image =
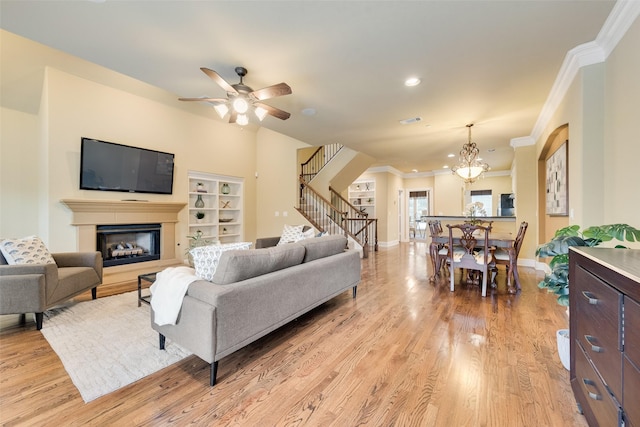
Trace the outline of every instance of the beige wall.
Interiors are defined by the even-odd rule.
[[[640,72],[640,18],[632,26],[607,60],[604,79],[605,92],[604,101],[604,142],[604,171],[602,203],[604,211],[603,223],[627,223],[640,229],[640,190],[638,186],[638,166],[640,162],[640,144],[638,136],[640,127],[640,83],[638,79]]]
[[[258,232],[257,237],[268,237],[281,235],[284,225],[310,224],[295,208],[298,201],[298,178],[299,174],[298,151],[309,146],[299,141],[261,127],[257,134],[256,166],[257,178],[251,178],[257,183],[256,200],[257,212],[256,219]]]
[[[519,257],[522,261],[534,259],[537,245],[537,184],[536,176],[537,172],[537,163],[535,155],[535,146],[531,145],[516,148],[514,157],[515,171],[514,185],[516,217],[512,232],[516,233],[521,222],[525,221],[528,222],[528,226]],[[534,261],[526,261],[532,265]]]
[[[538,158],[551,132],[567,122],[569,126],[569,222],[584,227],[594,225],[614,223],[628,223],[636,228],[640,227],[640,199],[638,195],[638,180],[634,178],[640,156],[640,146],[637,142],[638,116],[640,109],[640,90],[637,80],[640,69],[640,56],[637,48],[640,44],[640,21],[636,21],[604,63],[584,67],[580,70],[542,135],[535,143]]]
[[[464,182],[459,178],[450,173],[444,173],[436,174],[434,178],[434,215],[462,215],[464,210]]]
[[[72,213],[59,202],[64,198],[107,199],[121,200],[132,196],[122,193],[79,190],[80,140],[83,136],[174,153],[176,157],[173,195],[136,194],[136,198],[157,201],[187,201],[187,170],[193,170],[241,177],[245,178],[244,230],[246,240],[253,241],[256,235],[256,135],[254,131],[229,125],[216,119],[190,113],[184,109],[95,82],[52,68],[47,68],[43,75],[41,104],[39,114],[32,115],[6,108],[2,109],[2,119],[0,147],[2,172],[0,184],[0,211],[1,215],[0,236],[40,235],[52,251],[65,251],[76,250],[76,229],[70,225]],[[180,222],[176,228],[176,242],[185,248],[187,241],[187,209],[180,213]],[[10,43],[12,39],[3,39],[3,43]]]
[[[38,116],[28,114],[13,110],[2,108],[0,112],[1,121],[0,134],[0,236],[7,237],[21,237],[32,234],[36,234],[39,220],[39,164],[40,160],[38,156]]]

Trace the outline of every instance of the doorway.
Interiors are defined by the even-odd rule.
[[[427,221],[426,217],[430,215],[430,190],[412,190],[408,192],[408,207],[407,211],[409,224],[409,239],[424,240],[427,236]]]

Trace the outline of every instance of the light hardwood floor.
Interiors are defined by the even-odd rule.
[[[381,250],[363,261],[362,279],[355,301],[349,291],[254,343],[219,361],[218,385],[209,388],[209,365],[194,356],[85,405],[58,358],[31,320],[21,326],[5,326],[0,332],[0,424],[5,425],[159,425],[324,426],[587,426],[583,417],[577,413],[567,371],[561,365],[556,350],[555,331],[569,324],[564,309],[556,304],[554,297],[536,287],[542,275],[524,267],[519,271],[524,287],[519,295],[507,295],[504,282],[504,270],[500,271],[497,291],[482,299],[478,286],[458,286],[452,294],[445,279],[431,284],[426,244],[413,242]],[[133,283],[126,289],[99,289],[99,296],[135,288]]]

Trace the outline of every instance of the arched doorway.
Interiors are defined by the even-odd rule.
[[[538,219],[539,217],[538,238],[538,242],[546,242],[550,240],[558,229],[568,226],[570,217],[568,213],[560,215],[547,213],[547,185],[548,181],[547,170],[547,162],[552,155],[565,143],[567,144],[567,155],[566,160],[568,164],[569,125],[565,124],[555,129],[549,136],[542,150],[538,160]],[[568,176],[568,167],[567,169],[567,178]]]

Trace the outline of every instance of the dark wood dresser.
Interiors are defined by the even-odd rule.
[[[590,426],[611,426],[640,427],[640,250],[580,247],[571,249],[569,255],[571,358],[570,367],[570,378],[575,397]]]

